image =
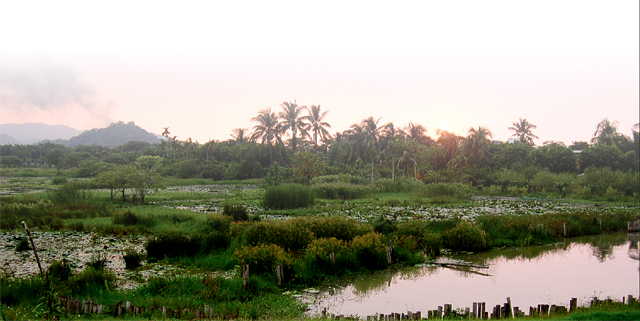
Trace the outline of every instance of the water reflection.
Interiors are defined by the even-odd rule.
[[[399,270],[376,273],[354,281],[343,288],[338,289],[332,294],[326,293],[317,299],[312,314],[325,310],[329,313],[364,316],[380,313],[415,311],[426,311],[447,303],[460,308],[468,307],[474,302],[487,302],[487,306],[504,303],[506,296],[511,297],[515,306],[526,307],[539,304],[568,304],[570,297],[579,297],[582,303],[594,296],[620,298],[629,294],[638,296],[639,269],[638,263],[639,241],[638,234],[612,234],[568,239],[552,245],[496,250],[474,254],[455,255],[445,259],[454,260],[477,266],[489,266],[484,268],[457,266],[444,267],[431,265],[403,268]]]

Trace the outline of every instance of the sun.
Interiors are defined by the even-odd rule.
[[[442,130],[448,131],[450,127],[450,122],[447,120],[443,120],[445,119],[438,121],[438,128]]]

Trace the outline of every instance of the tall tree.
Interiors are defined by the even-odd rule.
[[[281,120],[280,125],[280,129],[283,133],[289,131],[291,134],[292,139],[291,144],[294,154],[295,154],[297,150],[297,145],[298,133],[299,131],[302,137],[308,136],[306,130],[308,126],[304,121],[304,119],[301,115],[302,109],[303,111],[303,106],[299,106],[295,101],[293,102],[283,102],[281,105],[283,111],[278,114]]]
[[[317,147],[318,145],[318,138],[324,141],[331,136],[327,128],[331,128],[330,124],[324,121],[325,116],[328,114],[328,111],[321,112],[321,108],[320,105],[311,105],[309,108],[305,107],[309,114],[303,118],[309,123],[309,128],[313,134],[314,145]]]
[[[622,134],[618,133],[617,128],[620,122],[616,121],[610,121],[607,117],[597,124],[596,129],[591,140],[591,143],[596,144],[603,144],[620,148],[620,143],[625,139]]]
[[[464,148],[467,155],[467,159],[475,162],[479,162],[483,160],[487,155],[489,147],[491,143],[492,134],[490,130],[482,126],[477,127],[479,128],[470,128],[468,134],[467,138],[465,142]]]
[[[407,127],[404,128],[407,138],[411,139],[422,144],[426,144],[428,137],[426,134],[427,130],[424,126],[410,122]]]
[[[513,137],[517,137],[520,142],[529,144],[530,145],[534,145],[533,138],[538,139],[539,137],[533,134],[532,129],[536,129],[537,126],[529,122],[525,119],[520,118],[518,122],[511,123],[513,126],[507,129],[514,131]]]
[[[278,118],[275,113],[271,111],[271,108],[265,108],[267,109],[260,110],[257,116],[252,118],[251,121],[258,123],[253,128],[253,133],[251,137],[252,140],[260,140],[262,144],[267,143],[269,147],[270,159],[270,164],[273,164],[273,154],[272,150],[274,141],[280,141],[279,131],[278,129],[279,125]]]
[[[248,133],[248,129],[244,128],[236,128],[232,130],[232,132],[231,136],[236,143],[243,143],[248,141],[249,140]]]
[[[380,137],[382,131],[384,127],[378,126],[381,117],[376,120],[372,117],[364,119],[361,123],[364,133],[366,147],[365,152],[366,156],[370,159],[371,163],[371,181],[372,187],[374,184],[374,161],[378,154],[378,141]]]

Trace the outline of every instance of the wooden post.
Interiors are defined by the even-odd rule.
[[[281,264],[277,266],[276,267],[276,272],[278,281],[278,285],[280,285],[282,284],[283,270],[283,265]]]
[[[247,289],[246,288],[246,286],[249,276],[249,266],[250,265],[246,264],[244,265],[243,266],[243,288]]]
[[[392,262],[392,256],[391,258],[392,251],[391,240],[389,240],[389,244],[387,248],[387,260],[388,264],[391,264]]]
[[[447,317],[451,315],[452,309],[452,305],[450,304],[445,304],[444,307],[444,316]]]
[[[442,306],[438,306],[437,313],[437,318],[442,318],[443,314],[443,308]]]
[[[505,307],[506,311],[506,313],[505,317],[514,317],[512,307],[511,301],[510,297],[507,297],[507,302]]]
[[[478,306],[477,302],[473,302],[472,307],[472,318],[477,318],[478,313],[477,312],[477,306]]]
[[[33,251],[35,255],[38,266],[42,277],[45,278],[45,276],[39,259],[35,245],[25,221],[22,221],[21,223],[27,233],[29,239],[32,246]]]
[[[564,222],[563,225],[563,236],[566,237],[567,235],[567,231],[566,222]]]
[[[335,265],[335,254],[336,253],[332,252],[329,254],[331,265]]]
[[[570,312],[575,312],[575,311],[577,308],[577,298],[571,298],[570,303]]]

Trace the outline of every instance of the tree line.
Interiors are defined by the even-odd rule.
[[[330,124],[325,120],[329,111],[323,111],[320,105],[301,106],[294,102],[282,102],[279,113],[269,108],[261,109],[251,120],[256,125],[251,129],[237,128],[232,131],[231,138],[223,141],[214,140],[204,143],[195,142],[188,138],[183,141],[172,135],[167,126],[162,134],[165,138],[159,144],[131,141],[115,148],[82,145],[72,148],[50,142],[33,145],[0,145],[0,163],[4,167],[54,167],[60,169],[71,169],[74,175],[80,177],[97,177],[100,173],[115,170],[118,166],[136,164],[141,156],[154,157],[156,171],[164,176],[187,178],[199,177],[219,180],[276,177],[303,182],[318,174],[349,174],[369,178],[372,184],[378,178],[412,177],[425,182],[442,182],[447,181],[481,183],[494,172],[505,169],[532,174],[544,170],[554,173],[580,173],[589,167],[602,168],[607,167],[614,171],[638,172],[638,123],[633,127],[631,137],[619,132],[617,122],[606,119],[597,124],[591,141],[577,141],[568,146],[560,142],[549,141],[540,146],[533,144],[535,125],[522,118],[508,127],[513,133],[514,141],[510,143],[494,141],[490,130],[484,127],[470,128],[465,137],[438,128],[435,138],[428,135],[425,126],[412,122],[403,127],[381,122],[381,118],[369,117],[355,123],[346,130],[330,134]]]

